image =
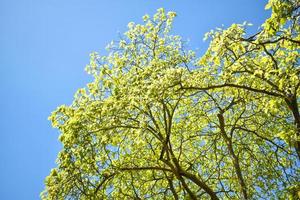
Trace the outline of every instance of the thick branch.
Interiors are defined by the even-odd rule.
[[[181,89],[190,90],[202,90],[200,91],[211,90],[220,88],[231,87],[235,88],[244,89],[250,91],[256,92],[258,93],[265,94],[276,97],[280,97],[284,98],[285,97],[281,94],[278,94],[278,93],[265,90],[253,88],[248,86],[233,84],[229,83],[225,83],[225,84],[218,85],[214,85],[205,87],[192,87],[194,86],[186,87],[182,86]]]
[[[223,115],[223,113],[222,112],[217,115],[218,116],[221,133],[221,134],[225,141],[229,152],[232,158],[232,159],[236,174],[238,178],[239,182],[242,192],[244,199],[246,199],[247,200],[248,198],[247,188],[243,177],[239,162],[239,159],[234,152],[231,139],[227,136],[225,128],[225,121]]]

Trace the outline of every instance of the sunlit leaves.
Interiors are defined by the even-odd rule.
[[[195,51],[186,49],[180,37],[170,33],[176,13],[158,9],[154,16],[144,15],[143,24],[129,23],[127,32],[117,41],[110,43],[107,48],[109,52],[107,56],[101,56],[95,52],[90,54],[90,62],[86,67],[86,72],[94,76],[94,80],[75,94],[73,103],[69,106],[64,105],[57,108],[49,118],[53,126],[59,129],[60,133],[59,139],[64,146],[58,157],[57,166],[46,179],[46,188],[42,195],[44,199],[212,199],[251,199],[284,197],[295,195],[299,178],[299,170],[297,164],[297,143],[299,139],[296,120],[299,86],[299,27],[291,24],[299,19],[290,9],[297,1],[287,1],[271,0],[267,6],[273,10],[271,18],[266,21],[260,32],[253,36],[248,36],[246,28],[250,23],[234,24],[226,29],[220,28],[207,34],[206,38],[211,40],[210,47],[202,58],[197,58]]]

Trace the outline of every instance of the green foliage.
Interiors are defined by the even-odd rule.
[[[128,30],[120,41],[111,43],[108,47],[109,56],[101,56],[96,52],[91,54],[90,64],[86,67],[86,71],[93,76],[94,80],[75,94],[74,101],[71,106],[61,105],[49,118],[52,122],[53,127],[58,128],[61,133],[59,138],[64,146],[57,159],[57,166],[45,180],[46,188],[41,195],[41,199],[241,199],[297,199],[299,194],[299,186],[300,126],[300,118],[298,105],[299,81],[299,48],[300,44],[299,27],[299,1],[270,0],[265,8],[272,8],[272,15],[262,26],[261,31],[252,36],[247,36],[246,31],[247,24],[234,24],[226,30],[220,29],[208,33],[206,37],[211,40],[210,46],[204,56],[197,58],[195,52],[185,49],[181,38],[170,34],[173,20],[176,14],[159,9],[152,19],[147,15],[143,17],[144,24],[128,23]]]

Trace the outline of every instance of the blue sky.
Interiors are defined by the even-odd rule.
[[[28,200],[39,199],[39,193],[44,189],[43,181],[55,164],[56,156],[62,146],[58,141],[58,131],[52,128],[47,118],[56,107],[62,104],[70,104],[76,90],[91,81],[91,77],[84,72],[84,67],[89,61],[89,53],[97,51],[104,55],[105,46],[113,39],[118,39],[118,34],[125,31],[129,21],[142,22],[141,18],[145,13],[154,14],[157,8],[163,7],[167,10],[177,11],[178,16],[175,20],[173,33],[180,35],[186,40],[190,40],[190,46],[194,49],[199,48],[199,52],[204,52],[208,44],[202,41],[204,33],[223,24],[227,27],[233,23],[240,23],[248,21],[253,23],[252,32],[271,14],[263,9],[267,0],[228,0],[224,1],[218,0],[89,0],[0,0],[0,112],[0,199],[11,200]]]

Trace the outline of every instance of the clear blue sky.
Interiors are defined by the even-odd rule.
[[[177,12],[178,16],[175,21],[173,33],[181,35],[185,40],[189,39],[192,48],[199,48],[202,53],[208,45],[202,41],[204,33],[223,24],[227,27],[233,23],[241,23],[246,20],[254,24],[252,31],[256,31],[258,27],[271,13],[264,10],[265,0],[202,0],[63,0],[0,0],[0,110],[0,199],[7,200],[28,200],[39,199],[39,193],[44,189],[43,180],[55,165],[55,160],[61,146],[58,140],[58,130],[52,129],[47,117],[56,107],[62,104],[70,104],[76,90],[91,80],[89,76],[83,70],[89,59],[88,54],[93,51],[104,53],[105,46],[113,39],[118,39],[118,32],[124,32],[129,21],[141,22],[141,18],[145,13],[152,14],[160,7]]]

